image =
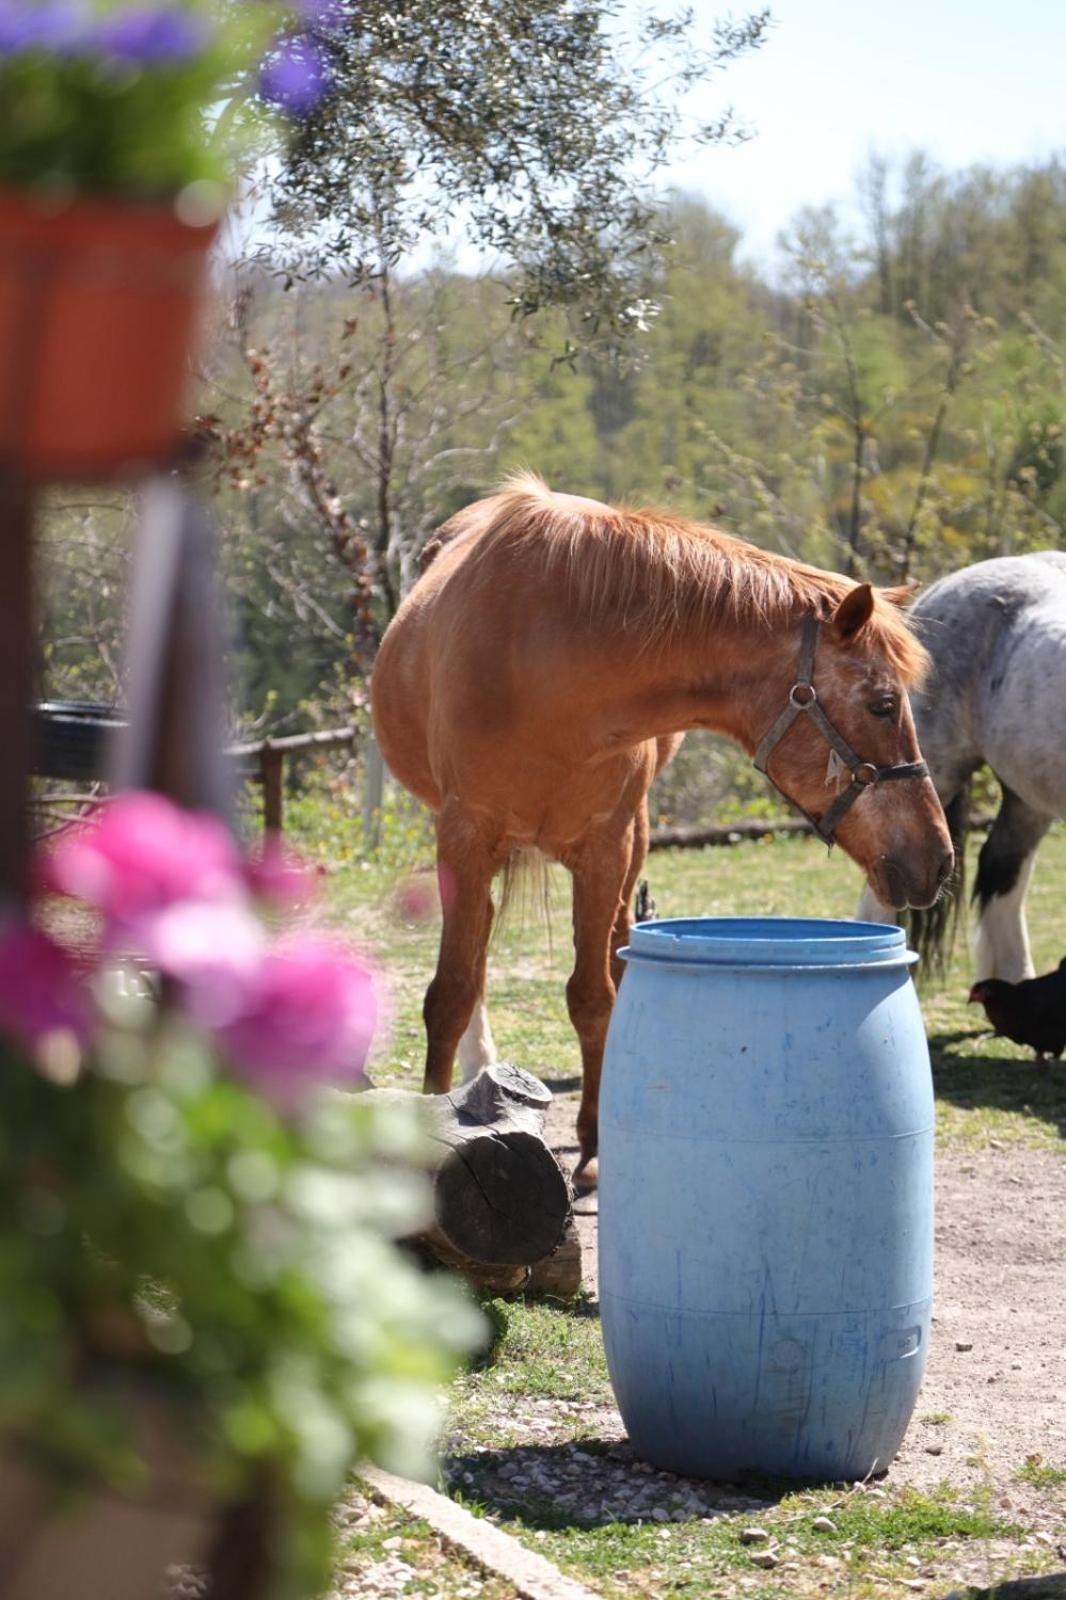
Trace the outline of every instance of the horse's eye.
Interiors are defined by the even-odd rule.
[[[893,717],[897,712],[899,703],[894,695],[885,695],[868,704],[867,709],[872,715],[883,718]]]

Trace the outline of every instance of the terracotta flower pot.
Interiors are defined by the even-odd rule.
[[[77,198],[59,210],[47,210],[26,191],[0,188],[0,458],[36,481],[90,481],[125,476],[174,456],[180,438],[191,350],[194,346],[207,271],[207,253],[218,227],[216,221],[197,226],[180,220],[170,205],[105,198]]]
[[[201,1566],[209,1555],[216,1524],[213,1508],[188,1500],[170,1484],[135,1499],[104,1490],[87,1494],[62,1510],[53,1509],[46,1497],[46,1484],[18,1463],[0,1459],[0,1486],[6,1509],[21,1514],[18,1536],[9,1542],[2,1575],[6,1600],[57,1600],[61,1595],[96,1600],[160,1600],[169,1568]]]
[[[160,1600],[168,1567],[203,1565],[211,1553],[223,1508],[206,1488],[184,1442],[175,1417],[150,1391],[134,1388],[121,1396],[125,1412],[134,1423],[134,1441],[143,1464],[144,1479],[137,1492],[122,1493],[100,1482],[57,1493],[58,1482],[9,1440],[0,1439],[0,1588],[6,1600],[57,1600],[61,1595],[84,1600]]]

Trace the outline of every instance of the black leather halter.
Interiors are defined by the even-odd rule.
[[[863,761],[834,726],[820,706],[813,681],[815,652],[820,622],[810,613],[804,620],[796,679],[790,691],[787,704],[759,743],[752,763],[789,802],[807,818],[818,837],[832,848],[836,830],[845,814],[865,790],[883,781],[928,777],[928,765],[922,760],[883,766]],[[767,765],[770,754],[797,718],[802,715],[808,717],[851,774],[851,783],[834,801],[820,819],[815,817],[789,795],[770,775]]]

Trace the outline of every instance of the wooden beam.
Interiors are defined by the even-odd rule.
[[[232,772],[223,755],[226,689],[222,644],[223,631],[214,579],[214,536],[206,515],[177,479],[167,476],[152,481],[145,489],[135,551],[126,670],[129,699],[128,724],[110,752],[109,782],[116,789],[151,787],[189,808],[211,810],[230,821],[233,797]]]
[[[328,748],[353,744],[357,737],[357,729],[349,726],[336,729],[321,730],[312,732],[232,745],[227,748],[227,755],[233,758],[248,758],[258,756],[267,748],[288,754],[315,748]]]
[[[264,741],[260,753],[260,772],[263,791],[263,821],[265,830],[279,832],[283,831],[284,815],[284,768],[285,752],[268,741]]]
[[[0,782],[0,905],[19,904],[24,894],[29,836],[27,817],[28,784],[34,766],[32,709],[36,659],[36,603],[33,555],[34,502],[29,484],[13,465],[0,463],[0,741],[3,751],[3,776]]]
[[[648,849],[724,847],[769,837],[805,835],[813,834],[810,825],[797,817],[760,820],[744,819],[734,823],[691,828],[677,827],[664,827],[652,831]],[[987,831],[995,820],[991,815],[981,815],[972,819],[968,826],[970,831]]]

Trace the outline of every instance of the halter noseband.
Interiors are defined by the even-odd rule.
[[[805,616],[795,682],[789,692],[788,702],[760,742],[753,758],[754,767],[767,778],[778,792],[806,817],[817,836],[831,848],[834,842],[834,834],[844,816],[864,790],[884,781],[928,777],[928,766],[923,760],[880,766],[862,760],[835,727],[820,706],[813,680],[815,651],[820,623],[815,614]],[[786,793],[769,774],[767,764],[770,754],[797,718],[802,715],[808,717],[851,774],[851,782],[819,820]]]

